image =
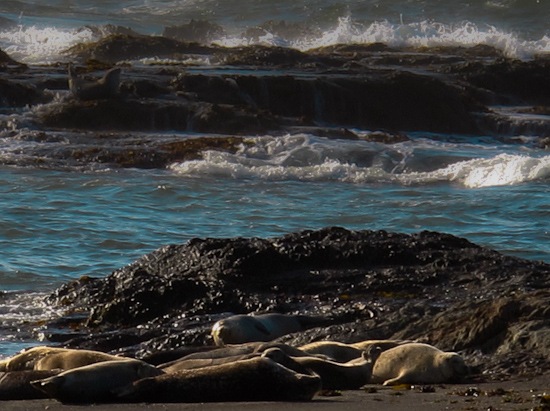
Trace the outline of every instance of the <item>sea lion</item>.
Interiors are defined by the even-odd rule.
[[[351,346],[360,350],[367,351],[370,347],[377,346],[383,351],[393,348],[400,345],[407,344],[413,342],[409,340],[366,340],[350,344]]]
[[[336,362],[343,363],[362,357],[362,353],[366,350],[362,350],[351,345],[335,341],[317,341],[298,347],[298,348],[309,355],[324,355]]]
[[[373,370],[372,382],[386,385],[409,384],[431,384],[457,382],[469,374],[469,370],[461,356],[453,352],[444,352],[433,346],[421,343],[410,343],[400,345],[382,352],[375,364]]]
[[[368,351],[373,347],[378,346],[382,352],[390,348],[410,342],[405,340],[366,340],[360,342],[349,344],[333,341],[319,341],[310,343],[299,347],[300,350],[309,354],[310,355],[323,355],[328,357],[334,361],[344,363],[360,357],[364,351]]]
[[[34,366],[34,370],[47,370],[58,369],[67,370],[105,361],[120,360],[124,360],[129,358],[108,354],[103,352],[90,350],[68,349],[66,351],[50,353],[37,360]]]
[[[185,346],[175,349],[168,349],[149,353],[140,358],[146,362],[153,365],[161,365],[170,362],[179,360],[188,355],[197,353],[201,353],[211,351],[220,348],[216,346]]]
[[[216,322],[212,328],[211,334],[216,345],[221,346],[228,344],[238,344],[256,341],[271,341],[284,335],[304,330],[310,328],[329,324],[329,320],[324,318],[301,315],[291,315],[275,313],[267,313],[269,314],[247,315],[234,315]]]
[[[181,370],[199,368],[208,366],[219,365],[260,356],[264,351],[274,348],[282,351],[288,355],[297,356],[306,356],[307,354],[294,347],[281,343],[275,343],[269,342],[267,343],[250,343],[239,345],[235,345],[223,347],[211,351],[191,354],[182,358],[159,365],[157,367],[167,373],[172,373]]]
[[[71,94],[75,97],[81,100],[93,100],[110,98],[118,94],[120,83],[120,79],[121,69],[117,67],[109,70],[105,73],[103,77],[95,81],[91,81],[80,78],[76,73],[72,64],[68,64],[68,83]]]
[[[56,375],[61,372],[60,370],[44,371],[25,370],[23,371],[16,371],[0,372],[0,401],[15,400],[27,400],[48,398],[46,394],[34,388],[31,384],[31,382],[39,379],[44,379]]]
[[[207,358],[187,359],[183,359],[159,365],[158,368],[167,373],[172,373],[185,370],[200,368],[225,364],[260,356],[262,354],[254,353],[245,354],[218,358]]]
[[[380,348],[376,347],[373,347],[368,351],[363,352],[360,358],[357,358],[345,363],[341,363],[314,357],[302,357],[290,358],[293,361],[320,376],[323,390],[349,390],[358,389],[371,381],[372,371],[374,365],[381,352]],[[288,362],[288,358],[284,358],[285,354],[281,351],[277,353],[276,349],[267,350],[265,354],[274,360],[288,367],[293,367]]]
[[[69,351],[65,348],[42,346],[38,346],[27,349],[18,354],[8,358],[0,362],[0,371],[14,371],[33,370],[36,362],[47,355]]]
[[[221,365],[181,371],[171,374],[166,374],[155,377],[142,379],[119,391],[119,399],[123,401],[144,402],[212,402],[243,401],[308,401],[319,391],[321,383],[320,377],[312,374],[299,374],[287,368],[268,358],[256,357],[251,359],[239,361]]]
[[[111,402],[117,399],[115,392],[139,379],[161,375],[163,372],[154,366],[136,359],[126,359],[101,362],[65,371],[55,376],[30,382],[32,386],[45,393],[50,397],[65,403],[92,403]]]

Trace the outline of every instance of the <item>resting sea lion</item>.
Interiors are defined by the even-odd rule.
[[[373,347],[367,352],[363,352],[361,357],[345,363],[341,363],[314,357],[302,357],[290,358],[295,362],[309,370],[320,376],[323,390],[349,390],[358,389],[371,381],[372,371],[374,364],[382,351],[377,347]],[[272,349],[268,351],[264,354],[277,361],[283,358],[282,364],[286,364],[288,360],[283,352],[277,352]],[[291,365],[284,365],[290,368]]]
[[[228,364],[181,371],[174,373],[139,380],[119,392],[119,398],[123,401],[146,402],[216,402],[239,401],[304,401],[311,400],[315,393],[319,391],[321,382],[318,376],[310,374],[299,374],[267,358],[257,357],[251,359],[233,362]]]
[[[317,341],[299,347],[300,350],[310,355],[317,355],[321,354],[326,356],[334,361],[341,363],[344,363],[361,357],[364,351],[351,345],[335,341]]]
[[[33,347],[0,362],[0,371],[14,371],[33,370],[36,362],[48,355],[68,351],[68,349],[55,347],[37,346],[38,347]]]
[[[299,347],[300,350],[312,355],[324,355],[337,362],[344,363],[360,357],[364,351],[368,351],[373,347],[377,346],[383,351],[410,342],[405,340],[366,340],[360,342],[349,344],[333,341],[319,341],[310,343]]]
[[[381,353],[373,368],[372,382],[386,385],[409,384],[430,384],[456,382],[468,375],[469,370],[461,356],[452,352],[444,352],[428,344],[416,343],[409,343],[389,349]]]
[[[259,343],[257,342],[238,345],[225,346],[211,351],[194,353],[179,359],[158,365],[158,367],[167,373],[172,373],[181,370],[199,368],[207,366],[219,365],[240,360],[252,358],[260,355],[268,349],[276,348],[291,356],[305,356],[309,355],[294,347],[281,343],[275,343],[271,342],[265,343]]]
[[[57,369],[68,370],[100,362],[116,360],[124,360],[129,358],[108,354],[103,352],[90,350],[69,349],[62,352],[56,352],[48,354],[36,361],[34,366],[34,370],[48,370]]]
[[[374,346],[378,346],[382,351],[401,345],[406,344],[413,342],[409,340],[366,340],[350,344],[351,346],[360,350],[364,350],[365,351],[369,349]]]
[[[113,68],[107,71],[103,77],[95,81],[88,81],[81,78],[77,75],[72,64],[69,64],[68,68],[69,80],[68,78],[69,89],[73,96],[81,100],[93,100],[110,98],[118,94],[120,82],[120,78],[121,68]]]
[[[58,374],[61,371],[43,371],[26,370],[22,371],[16,371],[0,372],[0,401],[17,400],[26,400],[48,398],[46,394],[36,389],[31,385],[31,381],[34,381],[38,379],[44,379]]]
[[[198,353],[206,352],[214,350],[220,348],[216,346],[187,346],[174,349],[169,349],[156,352],[150,353],[140,358],[150,364],[157,365],[165,364],[166,363],[179,360],[188,355]]]
[[[256,341],[270,341],[287,334],[293,333],[317,326],[321,326],[329,324],[329,320],[324,318],[301,315],[290,315],[274,313],[269,314],[249,315],[235,315],[216,322],[212,328],[211,334],[216,345],[221,346],[228,344],[238,344]]]
[[[110,402],[116,400],[115,391],[124,387],[139,379],[160,375],[162,371],[155,367],[142,361],[133,359],[105,361],[65,371],[55,376],[31,382],[32,386],[46,393],[49,397],[54,398],[64,403],[91,403]]]
[[[249,353],[251,354],[246,354],[217,358],[183,359],[160,365],[157,367],[166,373],[173,373],[179,371],[200,368],[225,364],[242,360],[244,360],[260,356],[258,353]]]

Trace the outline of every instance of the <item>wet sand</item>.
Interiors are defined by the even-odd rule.
[[[296,403],[282,402],[252,402],[184,404],[125,404],[75,405],[65,405],[53,400],[13,401],[0,403],[0,409],[13,410],[36,410],[61,411],[84,410],[91,406],[94,411],[123,410],[220,410],[274,410],[344,410],[348,411],[361,410],[411,411],[460,410],[487,410],[496,411],[519,410],[550,411],[550,372],[537,378],[497,382],[427,386],[394,388],[377,385],[368,385],[360,390],[341,392],[341,396],[316,396],[313,401]]]

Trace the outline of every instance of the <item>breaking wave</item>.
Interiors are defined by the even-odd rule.
[[[331,45],[357,43],[361,44],[384,43],[391,47],[425,47],[458,46],[469,47],[481,44],[491,46],[503,52],[506,56],[526,60],[530,59],[537,55],[550,53],[550,38],[547,34],[537,39],[528,40],[513,32],[502,30],[494,26],[487,25],[481,26],[471,22],[462,22],[455,24],[446,24],[428,20],[409,23],[393,23],[387,20],[381,20],[366,24],[355,21],[350,17],[340,17],[335,27],[325,29],[318,35],[305,34],[298,38],[288,38],[283,35],[266,31],[263,35],[253,38],[248,37],[241,31],[212,40],[213,42],[228,47],[245,46],[257,44],[295,48],[303,51]],[[85,26],[79,28],[27,26],[18,25],[14,28],[10,28],[0,31],[0,48],[6,52],[13,58],[26,64],[48,64],[60,61],[66,61],[68,57],[63,53],[74,45],[98,40],[102,33],[97,27]]]
[[[187,176],[208,176],[239,179],[256,178],[268,180],[327,181],[336,181],[352,183],[393,183],[407,185],[429,184],[445,182],[455,183],[471,188],[518,184],[536,180],[544,180],[550,178],[550,156],[534,157],[526,155],[501,153],[487,158],[480,158],[472,152],[472,157],[464,160],[464,148],[458,156],[449,155],[449,143],[427,142],[407,142],[390,145],[361,141],[332,140],[304,135],[294,135],[282,138],[264,137],[250,139],[254,144],[244,145],[236,154],[216,151],[204,152],[203,159],[173,164],[169,168],[176,173]]]

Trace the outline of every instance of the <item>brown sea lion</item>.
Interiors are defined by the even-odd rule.
[[[33,387],[44,392],[50,397],[65,403],[94,403],[111,402],[117,400],[115,392],[137,380],[162,374],[164,373],[157,368],[140,360],[128,359],[101,362],[65,371],[55,376],[30,382]]]
[[[48,398],[46,394],[34,388],[31,384],[31,382],[39,379],[44,379],[59,374],[61,370],[43,371],[25,370],[23,371],[16,371],[0,372],[0,400],[6,401],[11,400],[26,400]]]
[[[246,354],[216,358],[208,358],[186,359],[179,360],[160,365],[157,367],[166,373],[172,373],[184,370],[220,365],[261,356],[257,353],[249,353],[251,354]]]
[[[295,356],[306,356],[307,354],[294,347],[281,343],[267,342],[269,343],[250,343],[239,345],[235,345],[223,347],[211,351],[191,354],[180,359],[158,365],[158,367],[167,373],[172,373],[181,370],[199,368],[207,366],[219,365],[241,360],[252,358],[260,355],[268,349],[276,348],[283,351],[288,355]]]
[[[445,352],[428,344],[416,343],[409,343],[389,349],[381,353],[373,368],[372,382],[386,385],[409,384],[430,384],[458,382],[468,375],[469,369],[460,355],[453,352]]]
[[[229,344],[239,344],[256,341],[270,341],[287,334],[305,330],[312,327],[328,325],[331,321],[325,318],[302,315],[291,315],[275,313],[267,313],[269,314],[247,315],[234,315],[216,322],[212,328],[211,334],[216,345],[221,346]]]
[[[267,358],[261,357],[256,357],[251,359],[239,361],[221,365],[181,371],[174,373],[139,380],[119,392],[119,397],[122,401],[145,402],[216,402],[239,401],[308,401],[319,391],[321,382],[318,376],[310,374],[299,374]]]
[[[341,363],[314,357],[296,357],[290,359],[320,376],[323,390],[349,390],[358,389],[371,381],[372,371],[374,365],[381,351],[378,347],[373,347],[367,352],[363,352],[361,357],[345,363]],[[287,364],[288,360],[283,352],[277,352],[271,349],[266,355],[277,361],[283,359],[282,364]],[[284,365],[289,367],[292,365]]]
[[[93,100],[110,98],[117,95],[119,90],[121,69],[119,68],[113,68],[107,71],[103,77],[95,81],[91,81],[80,78],[76,73],[72,64],[69,64],[68,69],[69,79],[68,77],[69,90],[73,96],[81,100]]]

